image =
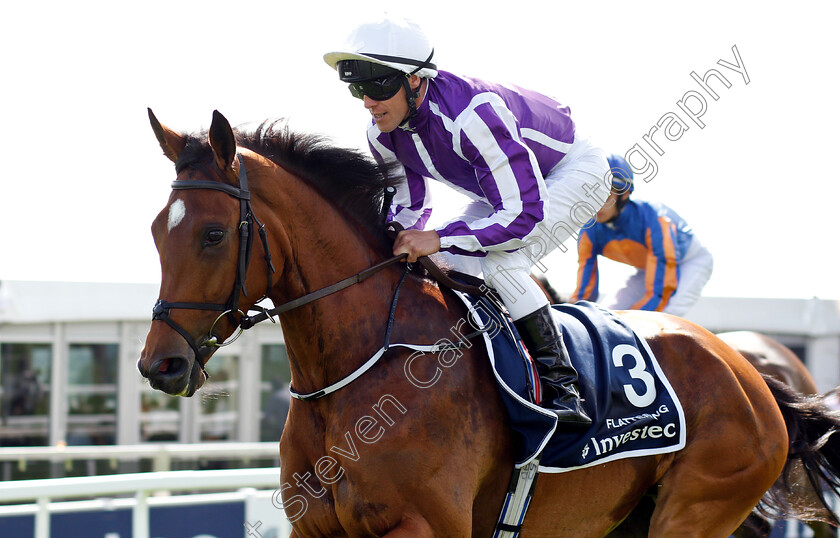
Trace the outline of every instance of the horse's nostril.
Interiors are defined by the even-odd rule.
[[[170,378],[176,378],[181,376],[185,372],[187,365],[186,359],[178,357],[171,357],[159,360],[155,365],[152,370],[155,376]]]

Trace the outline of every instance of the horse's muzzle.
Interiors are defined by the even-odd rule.
[[[193,395],[198,388],[204,383],[205,377],[195,361],[182,356],[176,356],[147,360],[142,355],[138,362],[138,369],[143,376],[148,379],[151,387],[171,395],[184,396],[188,397]]]

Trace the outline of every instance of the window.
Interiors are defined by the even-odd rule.
[[[117,376],[118,360],[118,344],[70,344],[69,349],[67,376],[68,419],[66,440],[68,445],[99,445],[116,443]]]
[[[181,415],[180,397],[174,396],[152,389],[148,383],[144,383],[141,392],[140,437],[141,442],[171,442],[180,440],[181,431],[180,427]]]
[[[238,357],[218,355],[212,357],[205,366],[210,377],[196,397],[201,397],[199,412],[199,435],[201,441],[225,441],[238,439],[237,424],[238,418]]]
[[[2,343],[0,347],[0,446],[36,446],[49,444],[49,416],[52,349],[49,344]]]
[[[260,430],[260,441],[279,441],[288,412],[290,401],[290,368],[285,344],[271,344],[262,346],[262,359],[260,391],[260,407],[261,411]]]

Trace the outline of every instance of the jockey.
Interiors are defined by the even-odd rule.
[[[389,219],[404,226],[393,246],[394,255],[407,254],[408,262],[441,251],[456,270],[477,276],[483,274],[485,281],[499,292],[523,340],[538,364],[545,405],[555,410],[560,421],[583,426],[592,423],[580,405],[577,373],[569,360],[560,329],[552,316],[548,299],[530,275],[531,266],[570,237],[601,208],[609,193],[606,155],[580,135],[566,105],[531,90],[458,76],[436,68],[433,48],[422,29],[414,21],[387,19],[359,26],[350,35],[345,50],[325,54],[324,59],[348,85],[352,95],[362,100],[373,117],[366,133],[373,156],[380,162],[399,162],[404,179],[391,204]],[[472,199],[460,215],[435,229],[423,230],[432,210],[429,181],[436,180]]]
[[[612,175],[612,191],[606,204],[596,215],[596,222],[582,231],[578,239],[579,266],[576,289],[571,301],[585,300],[596,301],[599,294],[598,255],[636,267],[638,271],[629,278],[624,288],[617,293],[611,308],[659,311],[682,316],[695,304],[712,273],[713,258],[688,225],[675,211],[661,204],[629,199],[634,187],[632,170],[624,158],[611,154],[608,158]]]

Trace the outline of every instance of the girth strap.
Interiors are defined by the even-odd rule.
[[[520,534],[523,522],[531,501],[539,472],[539,456],[521,468],[514,470],[493,536],[493,538],[517,538]]]

